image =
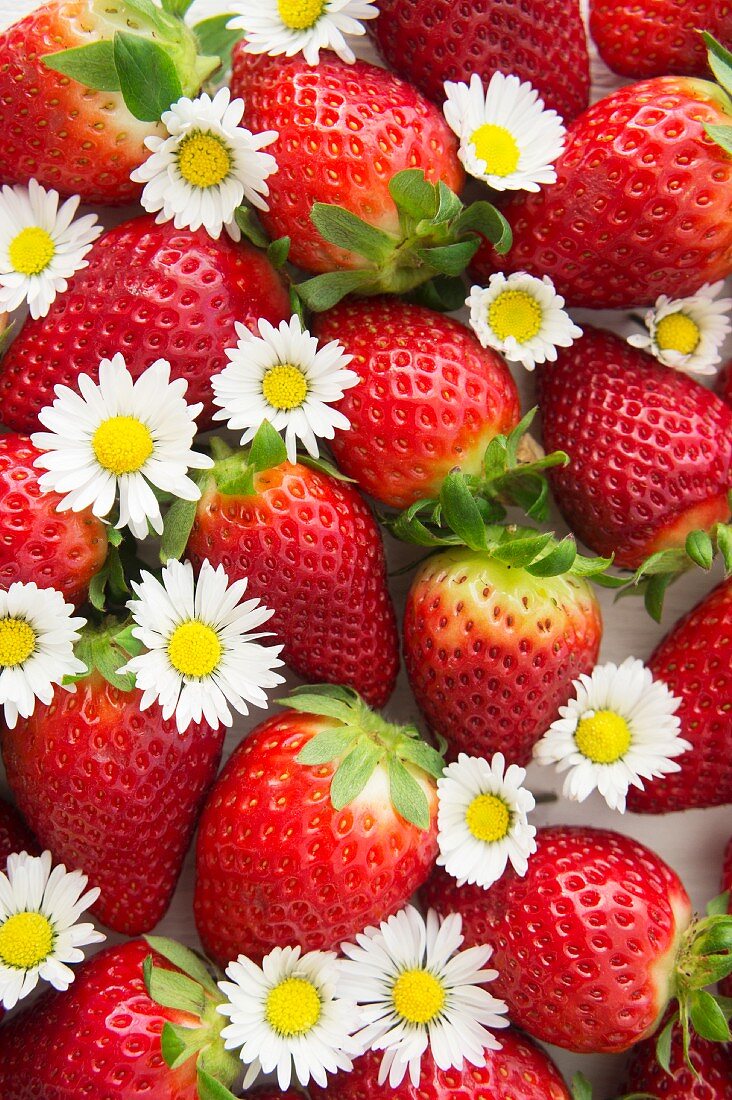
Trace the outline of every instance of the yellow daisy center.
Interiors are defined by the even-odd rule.
[[[532,295],[523,290],[509,289],[502,292],[491,302],[488,312],[489,325],[498,339],[503,341],[512,336],[519,344],[527,343],[540,332],[543,320],[543,313],[540,305]]]
[[[271,1028],[279,1035],[289,1038],[306,1034],[316,1025],[321,1015],[321,998],[315,986],[310,981],[300,978],[292,977],[286,979],[271,990],[267,997],[265,1007],[265,1016]]]
[[[474,798],[468,807],[466,814],[466,823],[471,833],[477,840],[488,843],[499,841],[508,834],[510,825],[510,811],[506,803],[500,798],[491,794],[482,794]]]
[[[425,970],[408,970],[400,974],[392,989],[392,1000],[397,1014],[408,1022],[416,1024],[427,1024],[440,1014],[445,1004],[445,991],[438,979]]]
[[[578,749],[586,757],[597,764],[613,764],[624,756],[631,744],[631,731],[625,719],[612,711],[600,710],[591,716],[583,717],[580,721],[574,736]]]
[[[701,330],[695,321],[687,315],[679,312],[665,317],[657,324],[655,338],[657,346],[662,350],[672,350],[684,355],[692,354],[697,348],[701,338]]]
[[[138,472],[153,452],[153,440],[149,429],[138,418],[127,416],[116,416],[103,421],[96,430],[92,438],[92,448],[100,466],[118,476]]]
[[[195,131],[185,137],[179,146],[178,155],[178,164],[181,174],[186,181],[197,188],[206,189],[220,184],[229,174],[232,164],[231,154],[221,138],[209,132]]]
[[[520,149],[513,135],[504,127],[489,123],[485,123],[472,134],[470,140],[475,149],[476,156],[486,164],[486,174],[502,177],[507,177],[516,171],[520,158]]]
[[[327,0],[278,0],[278,11],[283,24],[289,28],[299,30],[311,28],[321,17],[327,7]]]
[[[215,670],[221,659],[222,647],[217,633],[213,628],[197,620],[188,620],[177,627],[171,636],[168,645],[168,656],[173,667],[184,676],[199,678],[207,677]]]
[[[11,242],[9,246],[9,255],[11,266],[16,272],[27,276],[39,274],[46,269],[55,255],[56,249],[54,242],[50,234],[44,229],[40,227],[26,227]]]
[[[271,406],[278,409],[287,410],[301,406],[308,392],[308,385],[305,376],[300,368],[291,364],[287,363],[278,365],[268,370],[264,376],[262,384],[263,396]]]
[[[7,919],[0,927],[0,958],[7,966],[28,970],[40,964],[51,952],[54,940],[53,929],[48,919],[40,913],[26,911],[15,914]]]
[[[36,645],[36,634],[32,627],[24,620],[10,617],[0,620],[0,667],[13,667],[24,663],[34,652]]]

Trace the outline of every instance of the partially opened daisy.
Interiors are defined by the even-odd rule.
[[[291,57],[301,52],[309,65],[318,65],[320,50],[332,50],[346,63],[353,63],[356,57],[345,39],[351,36],[362,36],[366,33],[361,21],[373,19],[378,15],[378,6],[365,0],[234,0],[235,18],[227,25],[233,29],[242,29],[245,43],[245,51],[254,54],[284,55]]]
[[[529,857],[536,850],[535,827],[528,824],[527,814],[535,808],[534,796],[523,786],[526,776],[526,770],[513,764],[506,768],[504,754],[496,753],[490,761],[460,753],[457,761],[450,764],[438,781],[438,844],[440,853],[436,862],[463,885],[469,883],[486,888],[502,876],[509,862],[520,876],[526,875]]]
[[[632,346],[647,350],[665,365],[684,372],[712,376],[721,360],[721,348],[732,329],[732,298],[719,298],[725,282],[720,281],[703,286],[695,295],[684,299],[671,299],[663,294],[658,298],[653,309],[645,313],[646,333],[629,335],[628,341]]]
[[[318,457],[318,438],[333,439],[335,429],[349,429],[350,421],[331,405],[343,397],[345,390],[357,384],[360,376],[346,368],[353,357],[345,354],[342,346],[336,339],[319,348],[317,339],[301,327],[300,319],[294,314],[289,322],[284,321],[276,328],[263,318],[258,321],[259,336],[254,335],[244,325],[237,323],[238,346],[225,352],[231,363],[211,379],[215,404],[222,408],[213,418],[226,421],[229,429],[245,430],[240,443],[245,444],[252,440],[263,421],[268,420],[278,431],[284,429],[289,462],[296,462],[297,439],[301,440],[311,457]]]
[[[196,417],[202,409],[202,404],[188,405],[184,398],[188,383],[183,379],[170,380],[170,363],[158,359],[134,381],[121,354],[117,354],[110,360],[101,360],[98,385],[84,373],[77,378],[79,393],[63,385],[55,388],[56,400],[39,413],[39,421],[50,431],[33,434],[32,442],[43,453],[34,463],[45,471],[39,482],[42,492],[55,491],[63,496],[57,510],[81,511],[91,506],[95,516],[107,517],[119,501],[118,529],[127,526],[138,539],[147,537],[150,525],[160,535],[163,529],[160,505],[154,489],[191,502],[200,498],[200,488],[187,476],[189,469],[207,469],[213,464],[210,458],[190,449],[196,432]]]
[[[363,1026],[357,1035],[365,1050],[384,1050],[378,1078],[380,1085],[388,1079],[391,1088],[396,1088],[408,1072],[415,1089],[419,1086],[421,1059],[428,1047],[439,1069],[460,1068],[464,1061],[477,1066],[485,1065],[485,1049],[501,1049],[491,1029],[508,1026],[506,1004],[480,987],[498,977],[496,970],[484,969],[493,951],[489,946],[477,946],[460,952],[463,941],[461,916],[453,913],[442,921],[432,909],[425,918],[411,905],[382,923],[379,928],[370,927],[356,937],[356,944],[343,943],[343,994],[360,1004]]]
[[[541,765],[557,764],[559,772],[567,771],[563,792],[566,797],[581,802],[596,788],[612,810],[625,811],[627,791],[631,785],[643,790],[643,780],[662,776],[681,770],[675,758],[693,747],[679,735],[680,721],[676,714],[680,702],[662,681],[654,680],[650,671],[640,660],[630,657],[619,666],[611,663],[596,667],[590,676],[584,674],[573,683],[576,697],[560,708],[560,716],[534,748],[534,757]]]
[[[470,312],[469,323],[483,347],[490,347],[503,353],[509,360],[521,363],[528,370],[533,370],[536,364],[557,361],[557,349],[571,346],[575,340],[582,336],[582,331],[572,320],[564,308],[564,299],[556,293],[552,280],[547,275],[538,278],[524,272],[507,275],[497,273],[491,276],[487,287],[473,286],[466,302]]]
[[[34,990],[40,980],[48,981],[57,991],[66,991],[75,978],[69,964],[83,962],[83,946],[104,941],[106,937],[90,923],[77,923],[81,915],[95,903],[100,893],[98,887],[85,891],[88,879],[79,871],[67,872],[64,865],[52,866],[51,851],[46,851],[38,858],[24,852],[8,856],[6,873],[0,873],[0,1002],[7,1011]]]
[[[235,220],[235,210],[246,200],[259,209],[267,210],[265,198],[269,193],[267,178],[278,170],[273,155],[261,151],[278,137],[274,130],[256,134],[241,126],[245,103],[240,99],[231,100],[229,89],[224,86],[212,98],[205,92],[194,100],[182,97],[161,115],[168,137],[150,136],[144,140],[152,155],[130,175],[133,181],[145,184],[141,200],[145,211],[158,213],[157,222],[173,220],[176,228],[199,229],[202,225],[211,237],[218,239],[224,227],[236,242],[242,236]]]
[[[66,290],[70,278],[87,265],[85,258],[93,243],[104,230],[93,213],[74,220],[80,201],[78,196],[70,197],[59,208],[59,194],[54,190],[47,191],[32,178],[27,186],[4,186],[0,195],[0,310],[13,311],[26,301],[33,318],[45,317],[58,293]]]
[[[171,560],[163,569],[161,582],[144,570],[140,582],[131,582],[136,598],[127,603],[136,625],[132,632],[149,651],[131,659],[122,671],[132,672],[143,695],[140,705],[143,710],[158,701],[166,719],[175,714],[178,731],[184,732],[191,722],[205,721],[214,728],[233,725],[231,709],[248,715],[248,703],[264,708],[268,705],[265,690],[276,687],[284,678],[272,670],[283,665],[279,657],[282,645],[264,646],[259,641],[272,635],[258,630],[274,614],[256,598],[244,601],[247,578],[231,583],[221,564],[216,569],[205,559],[196,581],[191,563]]]
[[[339,961],[334,953],[314,951],[302,955],[299,947],[277,947],[264,957],[261,967],[242,954],[225,969],[230,980],[217,983],[227,999],[217,1010],[231,1021],[221,1032],[227,1049],[235,1049],[248,1068],[244,1081],[245,1089],[262,1073],[276,1073],[279,1087],[287,1091],[293,1078],[305,1087],[311,1078],[323,1087],[327,1082],[327,1074],[352,1069],[351,1056],[361,1053],[361,1046],[352,1038],[359,1025],[359,1013],[353,1001],[344,998],[339,989]]]
[[[495,190],[516,190],[539,191],[541,185],[554,183],[557,179],[554,164],[563,151],[566,131],[561,118],[555,111],[546,109],[536,90],[527,82],[520,81],[518,77],[494,72],[486,91],[478,74],[471,75],[470,84],[450,82],[444,84],[446,99],[443,109],[446,120],[460,140],[458,155],[468,173],[485,182]]]
[[[86,672],[86,665],[74,656],[73,647],[80,637],[80,629],[86,623],[86,619],[74,616],[74,606],[65,602],[61,593],[52,588],[38,588],[35,583],[14,582],[7,590],[0,589],[0,703],[4,708],[5,721],[10,728],[16,727],[18,716],[26,718],[33,714],[37,698],[46,705],[52,701],[55,685],[61,685],[64,678]],[[67,689],[73,692],[75,688],[72,683]]]

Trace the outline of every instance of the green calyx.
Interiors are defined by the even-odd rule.
[[[593,1092],[591,1084],[583,1074],[578,1072],[573,1078],[571,1084],[571,1094],[574,1100],[592,1100]],[[626,1094],[616,1100],[658,1100],[655,1096],[651,1094],[643,1092],[637,1092],[630,1094]]]
[[[92,674],[97,673],[118,690],[126,692],[133,690],[135,686],[135,677],[131,672],[123,673],[119,670],[132,658],[143,652],[144,646],[132,635],[133,623],[131,619],[122,620],[114,615],[105,617],[98,625],[88,624],[83,628],[80,639],[75,648],[75,656],[86,665],[87,671],[74,676],[65,677],[64,684],[79,682]]]
[[[296,688],[283,703],[293,709],[333,720],[307,743],[296,758],[297,763],[307,766],[317,766],[339,761],[331,781],[330,796],[333,807],[338,811],[353,802],[361,793],[378,766],[386,769],[392,806],[400,816],[421,830],[430,828],[430,808],[428,799],[419,777],[437,780],[445,768],[442,754],[422,740],[416,727],[393,725],[369,708],[355,691],[349,688],[326,684]]]
[[[709,66],[724,94],[723,106],[729,114],[732,114],[732,53],[716,40],[712,35],[705,31],[702,35],[708,50],[708,56]],[[710,138],[726,152],[732,156],[732,122],[728,124],[706,124],[705,129]]]
[[[399,234],[388,233],[367,223],[345,208],[333,204],[315,203],[311,212],[312,224],[324,240],[362,258],[364,264],[355,270],[336,271],[316,276],[297,286],[297,292],[308,307],[317,312],[329,309],[348,294],[371,295],[383,293],[406,294],[420,290],[420,299],[434,308],[454,309],[463,304],[465,293],[461,276],[485,237],[501,255],[510,249],[512,241],[511,229],[503,215],[486,200],[466,207],[444,182],[431,184],[420,169],[407,169],[396,174],[389,183],[389,190],[399,216]]]

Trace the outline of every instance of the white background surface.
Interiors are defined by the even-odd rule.
[[[585,823],[617,829],[651,846],[679,872],[696,906],[701,907],[718,892],[722,850],[732,831],[732,809],[728,807],[657,817],[613,814],[597,796],[593,796],[581,806],[561,800],[550,806],[539,806],[533,818],[534,824],[563,823]],[[626,600],[614,605],[612,594],[598,589],[605,625],[600,661],[620,661],[630,654],[645,659],[668,628],[722,578],[718,567],[711,576],[696,572],[687,576],[669,590],[662,627],[655,624],[645,613],[640,600]],[[551,1052],[568,1079],[580,1068],[595,1084],[595,1100],[606,1100],[615,1095],[623,1073],[624,1058],[575,1056],[551,1048]],[[198,947],[192,915],[193,861],[191,850],[169,913],[156,931]],[[418,716],[403,671],[397,689],[388,707],[388,715],[395,720],[413,720]],[[6,26],[39,5],[35,0],[0,0],[0,27]],[[582,318],[624,332],[631,330],[627,317],[619,313],[602,314],[576,311],[575,316],[581,324]],[[593,98],[599,98],[620,83],[595,57],[593,61]],[[396,567],[415,559],[415,548],[403,547],[387,539],[390,567]],[[534,792],[552,789],[552,769],[531,767],[528,780]],[[260,711],[252,721],[240,721],[226,739],[225,758],[262,716]],[[190,12],[197,19],[228,9],[225,0],[196,0]],[[534,404],[532,378],[517,367],[515,371],[526,409]],[[410,578],[403,575],[392,580],[392,590],[400,617]],[[559,520],[555,525],[558,531],[565,531]],[[359,52],[370,57],[367,48]]]

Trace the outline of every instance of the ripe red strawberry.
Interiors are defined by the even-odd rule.
[[[717,380],[716,391],[728,404],[732,405],[732,359],[722,367]]]
[[[615,564],[635,569],[653,552],[684,545],[687,534],[696,529],[708,530],[729,517],[728,491],[732,483],[732,411],[706,388],[686,375],[663,366],[616,335],[586,327],[584,337],[571,348],[561,352],[557,363],[541,369],[539,381],[539,401],[543,419],[544,447],[567,451],[571,464],[549,474],[556,500],[570,527],[585,544],[602,555],[615,554]]]
[[[623,1085],[623,1094],[640,1092],[664,1100],[723,1100],[732,1095],[732,1048],[726,1044],[705,1040],[695,1035],[690,1044],[689,1057],[694,1069],[690,1069],[684,1056],[682,1032],[677,1024],[674,1029],[669,1073],[659,1064],[653,1039],[646,1040],[633,1049]]]
[[[39,847],[17,810],[7,801],[0,799],[0,868],[4,869],[5,862],[10,854],[25,851],[32,855],[40,855]]]
[[[393,727],[367,708],[351,691],[330,687],[298,689],[290,701],[297,707],[263,721],[235,750],[212,789],[201,818],[197,846],[194,910],[198,931],[207,953],[222,965],[241,952],[258,961],[274,947],[299,944],[306,950],[336,948],[340,942],[401,909],[428,874],[436,856],[436,780],[443,766],[440,756],[417,738],[417,729]],[[409,789],[410,805],[399,795],[402,783]]]
[[[682,734],[694,747],[679,757],[680,771],[658,780],[648,780],[643,791],[631,788],[628,798],[628,810],[641,813],[658,813],[732,803],[732,728],[730,724],[729,702],[732,697],[732,578],[718,586],[673,627],[653,653],[648,663],[654,677],[666,683],[673,694],[682,699],[678,712]]]
[[[41,494],[38,483],[41,472],[33,464],[40,453],[26,436],[9,434],[0,438],[0,583],[5,590],[15,581],[34,582],[41,587],[53,587],[60,591],[68,602],[79,605],[86,600],[91,579],[102,568],[108,547],[105,525],[90,511],[57,513],[56,508],[61,497],[55,493]]]
[[[457,0],[380,0],[375,30],[379,48],[390,66],[439,104],[444,100],[444,81],[467,81],[476,72],[486,85],[496,70],[530,81],[548,105],[570,121],[588,105],[590,84],[588,50],[578,0],[530,0],[519,5],[510,0]]]
[[[643,78],[676,74],[704,77],[709,73],[705,45],[698,31],[705,29],[726,46],[732,46],[732,4],[726,0],[619,0],[590,0],[590,31],[603,61],[614,71],[625,76]]]
[[[123,223],[102,236],[87,254],[88,267],[71,279],[68,291],[57,297],[46,318],[26,321],[0,364],[0,420],[15,431],[37,430],[39,410],[53,401],[56,384],[75,385],[78,373],[86,373],[97,381],[99,361],[121,351],[134,378],[159,357],[170,361],[172,378],[185,377],[188,381],[187,402],[204,402],[199,428],[210,427],[213,409],[210,377],[226,366],[225,348],[236,346],[235,321],[254,327],[261,316],[276,324],[290,316],[289,299],[281,279],[264,255],[244,243],[236,245],[225,236],[213,241],[205,231],[176,230],[171,222],[156,226],[154,217],[146,216]]]
[[[337,431],[331,447],[342,472],[356,480],[362,489],[383,503],[402,508],[421,498],[435,496],[448,472],[458,465],[466,474],[480,474],[486,446],[498,434],[508,434],[520,420],[519,399],[515,384],[501,356],[489,349],[483,349],[468,328],[436,312],[395,299],[349,300],[317,318],[313,330],[322,342],[338,339],[353,359],[349,367],[359,374],[361,383],[347,391],[337,406],[351,421],[350,431]]]
[[[570,126],[566,147],[557,164],[557,182],[535,194],[522,194],[502,208],[513,229],[513,246],[508,256],[499,258],[488,245],[476,256],[475,269],[486,280],[492,271],[528,271],[537,276],[549,275],[570,306],[629,308],[652,303],[660,293],[682,298],[732,271],[732,211],[728,199],[732,178],[732,158],[705,132],[705,125],[729,125],[728,102],[715,84],[669,76],[623,87],[590,107]]]

